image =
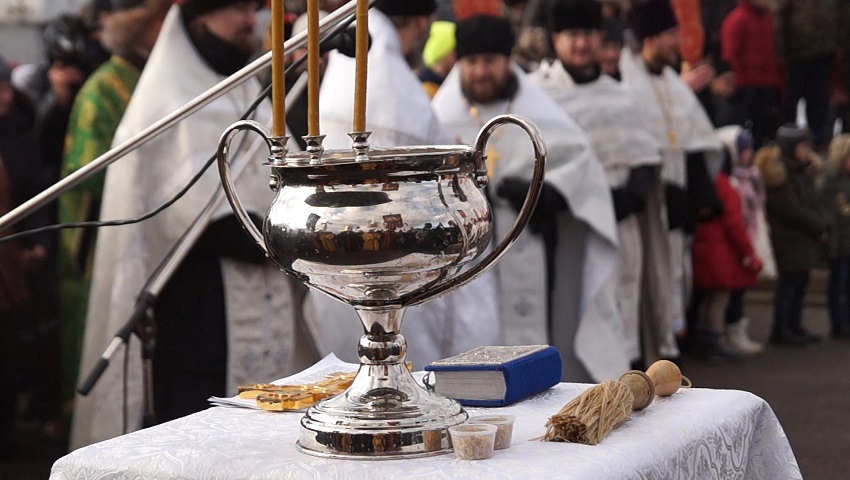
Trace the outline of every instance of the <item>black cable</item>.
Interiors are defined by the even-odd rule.
[[[75,228],[97,228],[128,225],[138,223],[153,217],[172,205],[186,194],[206,172],[209,167],[216,161],[217,154],[213,154],[196,174],[190,180],[188,184],[171,198],[153,210],[140,216],[128,219],[101,221],[95,221],[75,222],[45,226],[0,237],[0,243],[40,233]],[[261,102],[265,100],[270,94],[272,86],[269,83],[249,107],[239,120],[245,120],[252,115]],[[347,29],[354,19],[352,16],[348,21],[339,23],[321,43],[327,42]],[[293,69],[299,68],[306,60],[306,54],[294,62],[285,70],[284,75],[291,73]]]
[[[129,431],[129,423],[128,388],[129,390],[128,381],[129,352],[130,350],[130,338],[128,338],[124,350],[122,380],[122,434],[127,434]]]
[[[209,158],[198,172],[190,179],[189,183],[185,186],[171,198],[153,210],[140,216],[128,219],[113,220],[107,221],[95,221],[75,222],[51,225],[37,228],[16,233],[8,236],[0,237],[0,243],[22,237],[45,232],[74,228],[96,228],[127,225],[132,224],[139,223],[158,214],[172,205],[186,194],[197,182],[201,178],[216,159],[215,153]],[[244,120],[248,118],[262,101],[267,97],[271,90],[271,85],[268,85],[252,104],[239,120]]]

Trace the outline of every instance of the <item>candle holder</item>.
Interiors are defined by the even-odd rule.
[[[305,150],[309,156],[309,163],[312,165],[320,165],[322,156],[324,152],[323,142],[326,136],[324,135],[307,135],[302,137],[306,144],[306,148]]]
[[[352,141],[352,149],[355,155],[355,161],[360,162],[365,162],[369,160],[368,151],[369,153],[370,146],[368,139],[372,132],[364,131],[354,132],[348,134]]]

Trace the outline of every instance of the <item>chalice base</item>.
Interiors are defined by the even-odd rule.
[[[403,363],[385,364],[362,364],[351,386],[344,393],[324,400],[309,409],[301,421],[301,434],[297,446],[301,452],[315,456],[351,459],[390,459],[429,456],[452,452],[448,428],[466,421],[469,414],[455,401],[427,390],[417,384]]]

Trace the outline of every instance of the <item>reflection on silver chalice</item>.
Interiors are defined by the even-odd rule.
[[[545,147],[537,127],[522,117],[506,115],[492,119],[481,130],[474,146],[446,146],[369,149],[367,133],[350,134],[354,141],[352,150],[322,150],[320,137],[308,137],[308,152],[289,154],[286,149],[287,136],[273,137],[265,127],[253,121],[236,122],[223,134],[219,146],[219,169],[226,194],[239,220],[257,243],[282,270],[310,286],[354,307],[365,331],[357,347],[361,366],[351,386],[342,394],[324,400],[309,409],[301,421],[300,450],[313,455],[348,458],[397,458],[445,453],[451,449],[447,428],[465,421],[468,415],[457,402],[420,387],[404,364],[408,342],[399,332],[405,308],[447,293],[475,279],[500,258],[525,227],[541,190],[545,165]],[[486,144],[494,130],[505,124],[516,124],[530,135],[536,161],[529,194],[511,231],[492,251],[474,265],[466,265],[484,253],[490,244],[493,222],[491,208],[483,189],[487,182],[484,153]],[[262,233],[255,227],[234,191],[227,156],[231,138],[247,129],[262,135],[270,149],[271,188],[277,192],[265,218]]]

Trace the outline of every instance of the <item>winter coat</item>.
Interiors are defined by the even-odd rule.
[[[52,171],[45,166],[40,146],[34,133],[36,122],[36,107],[22,91],[14,90],[14,99],[12,109],[6,116],[0,118],[0,157],[3,161],[11,184],[11,195],[12,207],[17,207],[48,187],[52,184]],[[54,223],[53,207],[45,207],[37,210],[16,225],[16,230],[21,231],[42,227]],[[45,232],[40,234],[23,237],[20,243],[22,247],[29,248],[39,244],[50,248],[55,234]]]
[[[22,90],[13,89],[13,105],[5,116],[0,116],[0,194],[0,215],[20,205],[50,185],[43,167],[40,148],[33,134],[36,115],[35,106]],[[43,292],[35,287],[41,285],[48,291],[52,285],[47,282],[37,282],[31,273],[34,267],[45,267],[46,263],[35,265],[25,265],[22,261],[23,250],[39,246],[51,249],[50,233],[40,233],[0,244],[0,312],[25,307],[33,297],[34,292]],[[10,229],[3,230],[4,235],[45,226],[51,223],[51,208],[40,208]],[[39,298],[38,305],[46,305],[48,298]],[[9,325],[2,325],[3,331],[8,331]]]
[[[807,272],[816,265],[821,253],[821,240],[825,231],[825,224],[820,212],[819,196],[814,182],[813,167],[799,164],[796,160],[783,157],[778,147],[771,146],[760,149],[757,153],[755,161],[762,173],[765,182],[767,194],[767,217],[771,230],[771,240],[779,273],[800,273]]]
[[[847,170],[847,160],[850,156],[850,134],[841,134],[832,139],[829,146],[828,165],[831,173],[824,183],[822,190],[822,204],[825,210],[828,234],[827,251],[828,258],[833,259],[844,257],[850,257],[850,174]]]
[[[26,283],[21,281],[23,274],[20,263],[20,245],[14,240],[0,243],[0,314],[18,308],[28,298],[28,289]],[[12,185],[2,158],[0,158],[0,216],[4,215],[13,209],[12,192]],[[0,315],[0,328],[6,329],[12,327],[3,322],[6,316]],[[7,229],[0,233],[5,236],[14,233],[11,229]]]
[[[720,172],[715,179],[715,188],[723,206],[723,214],[711,220],[702,222],[697,225],[692,246],[693,282],[696,289],[741,289],[753,286],[757,283],[757,272],[744,266],[745,259],[754,259],[755,254],[743,221],[740,198],[736,190],[732,186],[726,173]]]
[[[850,257],[850,175],[842,173],[829,176],[825,181],[822,193],[823,203],[827,217],[826,221],[828,233],[827,254],[830,259],[845,257]]]
[[[735,88],[758,87],[771,87],[778,88],[781,84],[780,72],[776,48],[775,32],[772,12],[749,5],[745,0],[741,0],[738,6],[724,19],[721,29],[722,59],[729,64],[734,74]]]

